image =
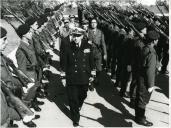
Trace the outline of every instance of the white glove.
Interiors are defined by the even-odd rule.
[[[34,83],[28,83],[27,86],[28,89],[34,86],[36,84]]]
[[[96,71],[91,71],[91,75],[94,76],[96,76]]]
[[[91,82],[95,79],[92,77],[90,77],[89,80]]]
[[[103,56],[105,61],[107,61],[107,55],[105,55]]]
[[[64,87],[66,86],[66,79],[62,79],[61,81]]]
[[[66,76],[65,72],[61,72],[60,75],[61,77],[65,77]]]
[[[130,72],[131,72],[131,69],[132,71],[131,65],[127,65],[127,71]]]
[[[154,89],[154,87],[150,87],[149,89],[148,87],[148,92],[151,93]]]

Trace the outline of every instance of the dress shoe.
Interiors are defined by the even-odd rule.
[[[79,123],[77,122],[73,122],[73,126],[75,127],[79,126]]]
[[[37,125],[32,121],[28,121],[30,122],[24,122],[22,123],[28,127],[36,127]]]
[[[43,101],[38,101],[37,99],[36,104],[41,105],[45,104],[44,103]]]
[[[36,116],[32,119],[35,120],[40,118],[40,115],[34,115]]]
[[[148,121],[145,119],[141,120],[135,120],[136,123],[140,125],[146,126],[150,126],[148,127],[153,126],[153,123]]]
[[[43,99],[45,99],[46,95],[45,96],[44,92],[41,91],[37,93],[37,97]]]
[[[41,108],[37,107],[39,106],[35,104],[30,107],[33,108],[35,111],[40,112],[41,110]]]
[[[20,127],[18,125],[13,123],[13,120],[10,120],[10,122],[8,126],[9,127],[16,127],[14,128]]]

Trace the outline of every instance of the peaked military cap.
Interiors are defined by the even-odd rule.
[[[160,36],[159,33],[153,30],[149,31],[147,34],[147,38],[152,40],[156,40],[159,39]]]

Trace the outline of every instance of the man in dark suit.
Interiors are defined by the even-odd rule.
[[[95,62],[96,64],[97,71],[101,71],[102,69],[101,65],[102,61],[102,53],[103,55],[103,59],[106,60],[107,60],[107,55],[106,46],[104,38],[104,35],[102,31],[97,28],[97,22],[94,18],[91,22],[91,28],[93,28],[89,30],[88,35],[89,40],[92,41],[93,46],[95,47],[94,49],[94,51],[96,47],[97,52],[95,52],[95,57],[97,57],[98,61]]]
[[[89,40],[92,44],[93,50],[93,54],[95,62],[96,69],[97,71],[97,76],[101,70],[102,72],[102,59],[105,59],[103,60],[107,61],[107,53],[106,46],[104,38],[104,35],[102,31],[97,28],[97,21],[94,19],[92,19],[91,22],[91,28],[88,32],[88,38]],[[98,82],[96,78],[96,82],[95,80],[96,84]],[[103,58],[102,57],[103,54]]]
[[[80,110],[87,95],[89,80],[92,74],[93,74],[94,64],[92,50],[91,44],[88,43],[86,39],[85,41],[83,37],[84,36],[83,32],[78,31],[74,31],[72,34],[72,40],[67,39],[69,40],[68,41],[65,45],[65,51],[64,49],[60,55],[61,55],[62,67],[61,66],[62,71],[64,71],[66,75],[66,79],[67,91],[69,102],[70,110],[73,123],[74,126],[78,126],[79,124],[80,115],[79,110]]]

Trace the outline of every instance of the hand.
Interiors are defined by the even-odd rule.
[[[127,65],[127,71],[130,72],[132,71],[131,65]]]
[[[154,89],[154,87],[150,87],[149,89],[148,87],[148,92],[151,93]]]
[[[66,76],[65,72],[61,71],[60,75],[61,77],[65,77]]]
[[[36,84],[34,83],[28,83],[27,86],[28,89],[34,86]]]
[[[106,62],[107,60],[107,56],[106,53],[103,57]]]
[[[61,81],[63,86],[65,87],[66,85],[66,79],[62,79]]]
[[[94,76],[96,76],[96,71],[91,71],[91,75]]]
[[[90,77],[89,80],[90,84],[93,80],[94,82],[94,78],[92,77]]]
[[[87,42],[90,44],[92,44],[92,41],[90,40]]]

